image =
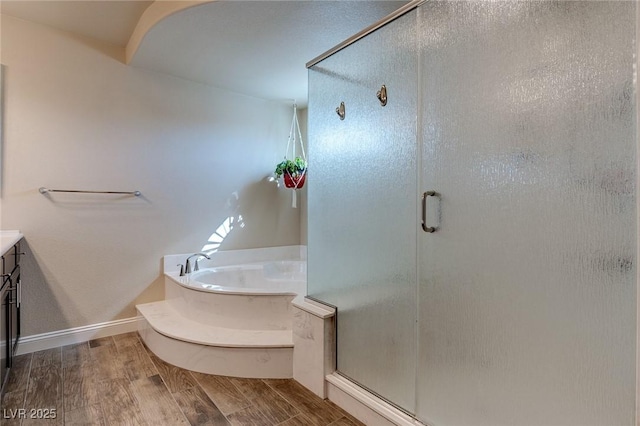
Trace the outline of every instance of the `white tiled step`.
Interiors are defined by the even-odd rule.
[[[161,359],[169,363],[182,368],[203,373],[227,376],[251,378],[270,378],[277,379],[293,377],[293,347],[231,347],[211,346],[193,343],[168,337],[156,331],[143,315],[138,322],[138,331],[142,339],[150,350]]]
[[[184,317],[165,301],[160,301],[135,306],[141,314],[155,331],[170,338],[200,345],[233,348],[293,348],[292,330],[255,330],[233,329],[206,325]]]

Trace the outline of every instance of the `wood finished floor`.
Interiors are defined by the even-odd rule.
[[[166,363],[153,355],[141,342],[136,332],[119,335],[19,356],[16,360],[2,403],[0,423],[4,425],[178,425],[212,425],[353,426],[362,424],[331,402],[318,397],[293,380],[269,379],[242,379],[191,372]],[[55,419],[28,418],[40,416],[55,408]]]

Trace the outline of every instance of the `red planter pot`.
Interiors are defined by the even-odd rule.
[[[306,172],[302,174],[295,177],[291,176],[290,174],[285,172],[283,175],[285,186],[285,187],[290,188],[298,189],[303,187],[306,179]]]

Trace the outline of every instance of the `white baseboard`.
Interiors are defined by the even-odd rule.
[[[138,317],[124,319],[111,321],[79,327],[34,335],[21,337],[18,344],[17,355],[25,354],[72,344],[79,343],[98,338],[136,331],[138,327]]]
[[[328,396],[329,399],[362,422],[369,426],[425,426],[422,423],[363,388],[336,373],[326,376]]]

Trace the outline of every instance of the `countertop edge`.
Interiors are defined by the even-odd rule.
[[[25,236],[18,230],[8,230],[6,231],[0,231],[0,253],[3,255],[21,239]]]

